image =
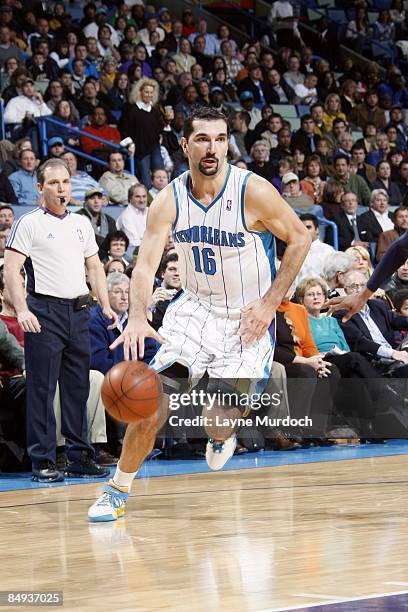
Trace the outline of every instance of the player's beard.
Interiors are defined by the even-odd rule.
[[[218,159],[214,157],[209,157],[211,158],[204,158],[200,160],[198,167],[199,171],[206,176],[212,176],[218,173],[219,167],[219,163]],[[203,164],[202,162],[207,160],[211,160],[216,162],[216,165],[210,168],[206,168]]]

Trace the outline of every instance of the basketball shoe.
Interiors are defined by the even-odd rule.
[[[210,438],[207,443],[206,450],[206,457],[207,465],[214,471],[220,470],[233,455],[236,447],[237,442],[236,435],[234,434],[223,442],[217,442]]]
[[[88,518],[90,522],[99,522],[114,521],[124,515],[127,500],[129,495],[127,487],[120,487],[111,480],[106,484],[101,495],[95,503],[88,509]]]

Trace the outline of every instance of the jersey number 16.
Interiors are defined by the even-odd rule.
[[[214,251],[210,248],[203,248],[200,253],[199,246],[193,246],[192,249],[194,257],[195,266],[195,270],[200,273],[204,272],[205,274],[210,275],[214,275],[216,272],[216,262],[213,256],[215,255]]]

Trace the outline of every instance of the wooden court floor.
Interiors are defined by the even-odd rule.
[[[0,537],[2,556],[0,576],[0,590],[61,590],[65,593],[63,610],[134,611],[174,610],[179,611],[261,611],[303,606],[408,590],[408,456],[384,457],[156,478],[135,481],[125,520],[115,523],[90,525],[86,519],[87,508],[103,486],[91,484],[2,493],[0,497]]]

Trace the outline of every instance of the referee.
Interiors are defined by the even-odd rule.
[[[5,281],[17,314],[18,322],[24,331],[27,386],[27,448],[32,464],[33,480],[40,482],[60,482],[65,475],[56,469],[56,425],[53,407],[53,401],[58,380],[61,399],[61,433],[65,437],[68,462],[65,477],[104,477],[109,471],[95,464],[93,448],[87,443],[87,425],[86,406],[89,390],[90,345],[88,328],[90,299],[86,282],[85,269],[105,316],[116,326],[117,318],[110,308],[105,276],[100,262],[92,225],[85,217],[71,213],[66,209],[71,197],[70,173],[65,161],[51,158],[38,169],[38,185],[44,204],[19,218],[14,224],[6,244],[5,261]],[[28,296],[26,301],[19,271],[23,265],[26,271]]]

